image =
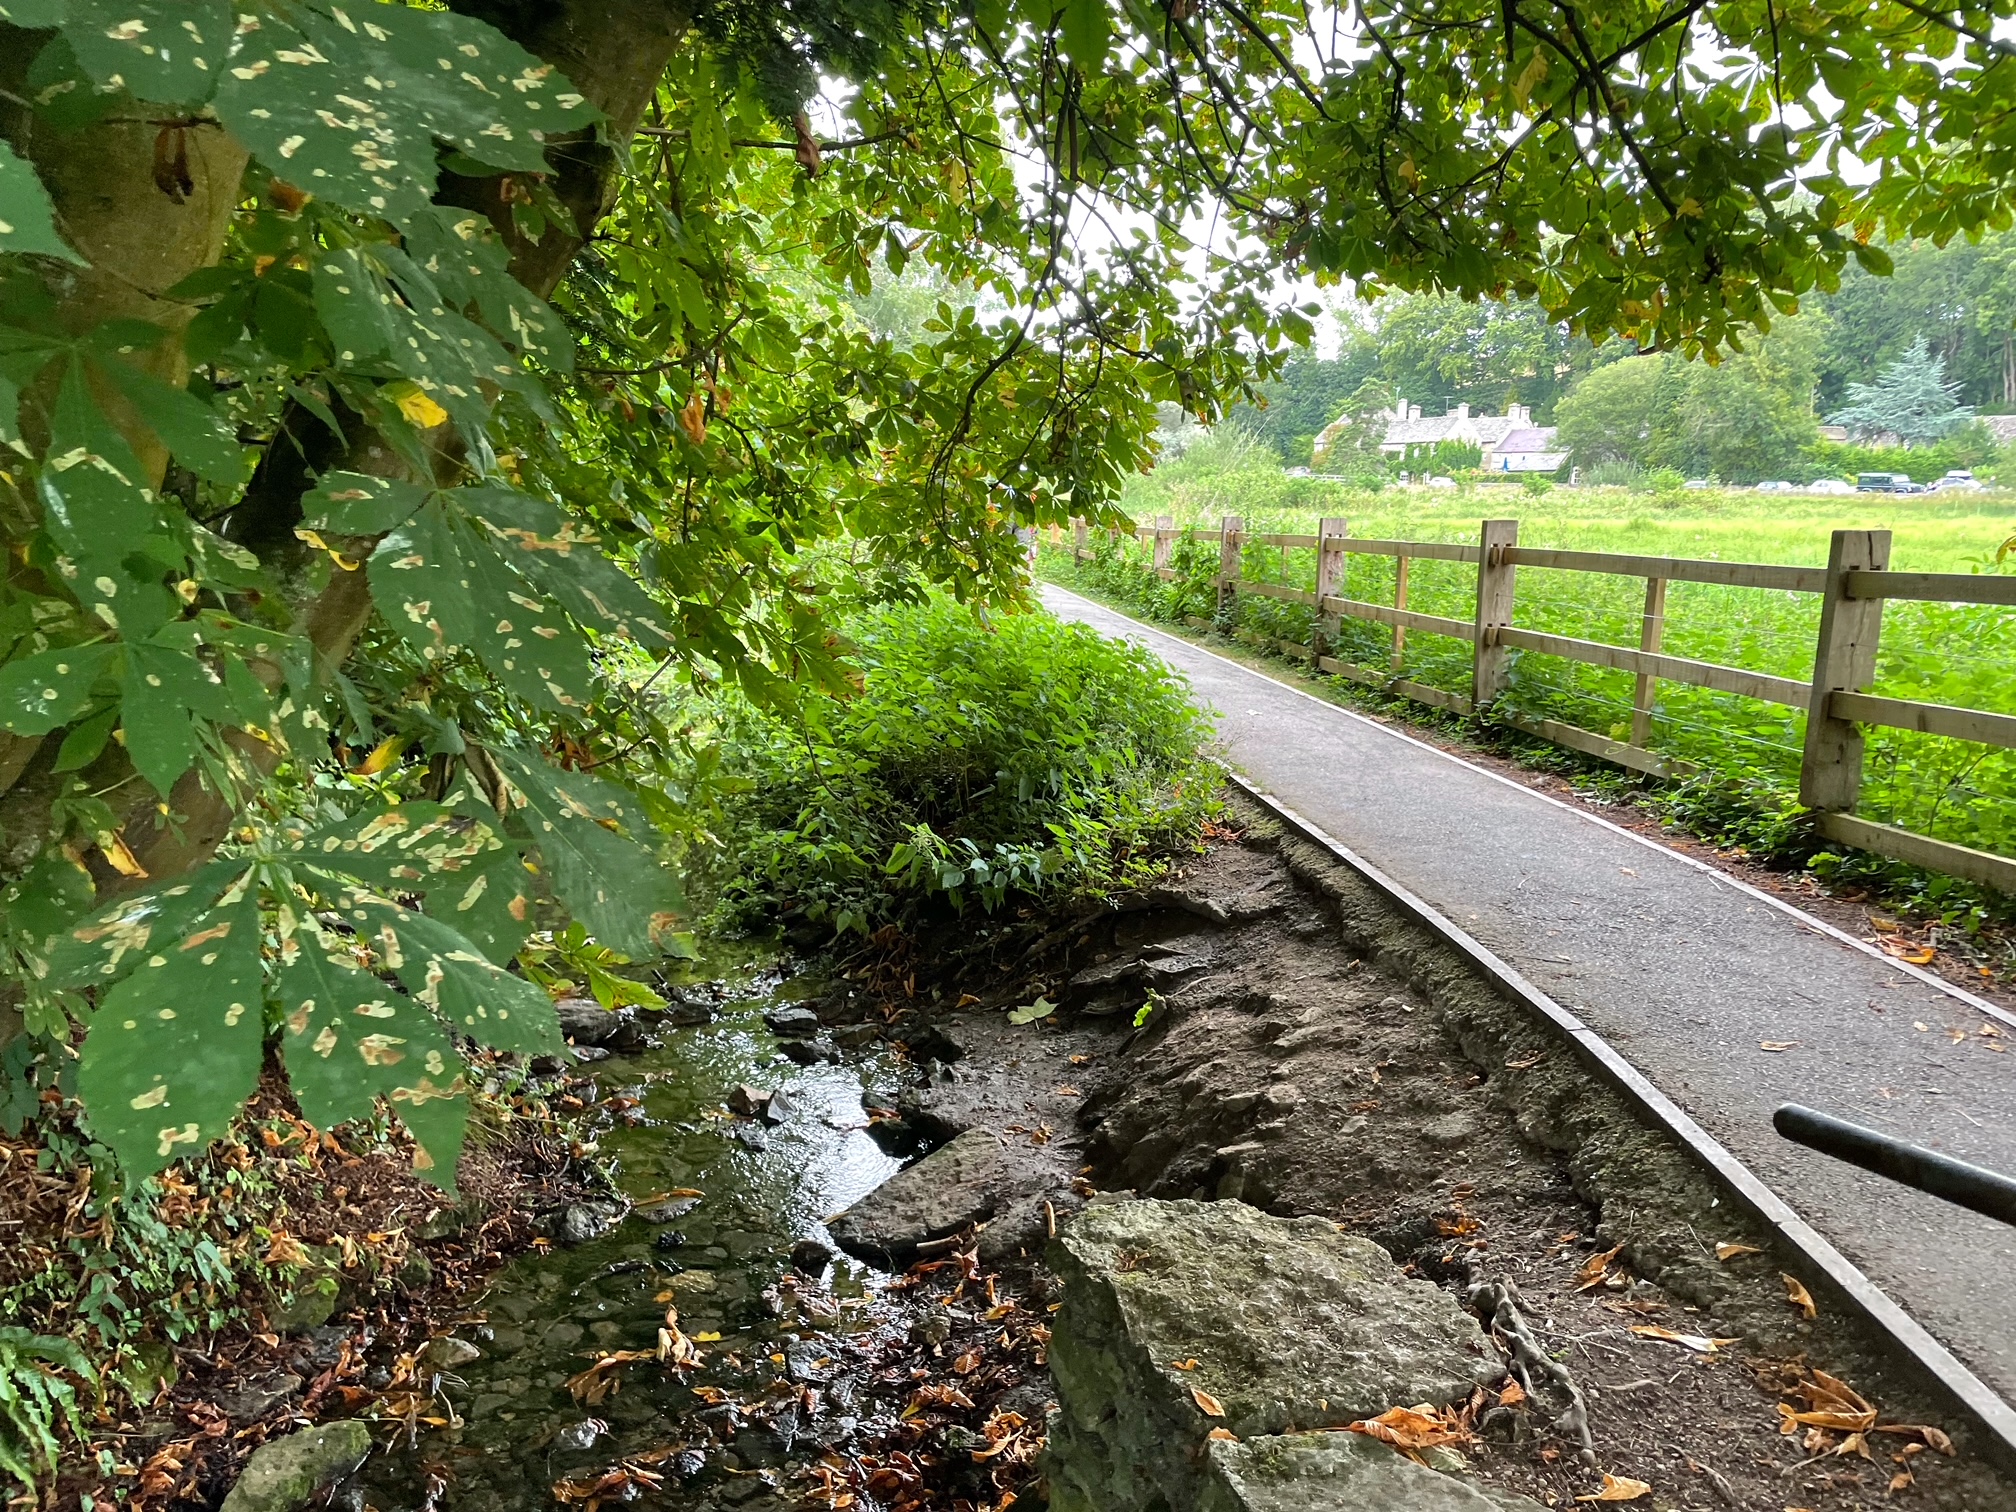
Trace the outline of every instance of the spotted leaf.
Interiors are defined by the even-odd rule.
[[[384,537],[369,560],[369,584],[375,603],[392,627],[428,661],[439,660],[457,647],[471,645],[475,634],[475,616],[470,602],[471,586],[457,540],[457,521],[436,501],[430,500],[400,527]]]
[[[491,753],[524,800],[526,824],[548,866],[556,892],[574,916],[598,941],[622,954],[641,959],[654,951],[653,934],[664,927],[683,901],[675,878],[640,841],[652,834],[643,812],[622,788],[589,772],[563,772],[531,756],[498,748]]]
[[[234,24],[230,6],[222,0],[68,0],[68,13],[63,22],[64,35],[82,69],[102,91],[123,88],[137,99],[165,105],[194,106],[209,100],[225,67],[233,43]]]
[[[190,921],[188,932],[151,948],[134,970],[109,991],[91,1020],[78,1071],[78,1093],[88,1108],[93,1131],[113,1149],[125,1174],[137,1181],[182,1156],[196,1154],[226,1129],[256,1085],[263,1056],[264,1023],[259,911],[255,897],[245,892]]]
[[[43,735],[84,715],[95,702],[94,687],[112,673],[121,649],[113,643],[54,648],[23,657],[0,668],[0,725],[16,734],[28,736]]]
[[[378,535],[396,528],[412,517],[427,497],[429,490],[421,485],[346,471],[331,471],[302,501],[305,528],[345,535]]]
[[[622,635],[652,648],[670,643],[663,614],[638,584],[604,553],[596,536],[579,522],[567,518],[550,502],[501,486],[458,490],[453,497],[479,519],[505,547],[515,568],[567,609],[580,622],[604,632]]]
[[[284,943],[275,988],[284,1021],[283,1047],[290,1083],[306,1119],[324,1129],[374,1113],[377,1097],[384,1096],[406,1123],[416,1142],[415,1169],[451,1191],[468,1108],[463,1063],[441,1025],[424,1005],[370,974],[352,938],[299,919]]]
[[[57,989],[106,986],[123,978],[151,953],[161,952],[195,928],[193,921],[211,910],[222,896],[233,896],[247,884],[248,867],[239,859],[215,860],[178,881],[118,899],[52,938],[30,970],[46,988]]]

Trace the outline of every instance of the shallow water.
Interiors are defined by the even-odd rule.
[[[477,1345],[483,1356],[444,1376],[417,1432],[372,1461],[363,1474],[365,1501],[380,1512],[441,1506],[482,1512],[555,1507],[557,1482],[580,1504],[641,1498],[698,1508],[762,1503],[788,1484],[787,1454],[818,1447],[794,1442],[795,1409],[779,1416],[778,1404],[816,1379],[821,1335],[901,1326],[880,1294],[887,1277],[840,1256],[820,1282],[793,1274],[788,1253],[803,1239],[831,1244],[823,1221],[884,1181],[900,1165],[870,1138],[864,1102],[893,1101],[897,1072],[884,1061],[798,1066],[782,1056],[762,1011],[818,991],[817,980],[782,980],[769,957],[746,951],[697,963],[692,979],[725,978],[730,996],[710,1025],[669,1029],[658,1047],[591,1065],[602,1097],[638,1097],[638,1105],[599,1136],[602,1154],[614,1157],[622,1191],[641,1207],[684,1188],[701,1192],[689,1211],[658,1225],[632,1214],[599,1240],[524,1256],[499,1274],[454,1335]],[[616,1369],[618,1388],[598,1403],[576,1399],[566,1383],[609,1351],[655,1350],[669,1304],[705,1359],[684,1372],[644,1358]],[[783,1091],[791,1106],[777,1128],[727,1115],[725,1103],[738,1083]],[[627,1479],[594,1499],[580,1489],[624,1461],[663,1480]],[[844,1433],[844,1400],[815,1405]]]

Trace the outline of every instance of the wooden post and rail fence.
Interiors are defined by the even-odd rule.
[[[1311,606],[1319,615],[1313,646],[1267,637],[1268,648],[1305,660],[1319,670],[1464,715],[1490,708],[1496,721],[1557,744],[1654,776],[1681,776],[1693,768],[1647,748],[1660,681],[1703,687],[1802,710],[1808,715],[1798,793],[1828,839],[2016,894],[2016,860],[1855,816],[1863,776],[1864,726],[1879,726],[2016,749],[2016,715],[1871,695],[1885,603],[1893,599],[2016,607],[2016,577],[1889,571],[1891,533],[1883,530],[1835,530],[1825,568],[1521,547],[1516,520],[1484,520],[1477,545],[1353,538],[1342,519],[1323,518],[1316,534],[1247,534],[1239,517],[1226,516],[1219,531],[1179,528],[1165,515],[1137,533],[1151,548],[1150,570],[1166,581],[1179,576],[1170,563],[1179,538],[1219,545],[1217,588],[1221,609],[1247,594]],[[1822,603],[1811,682],[1664,653],[1667,584],[1689,582],[1817,595]],[[1492,707],[1506,689],[1514,648],[1636,674],[1630,740],[1619,740],[1558,721]],[[1513,622],[1518,569],[1622,575],[1646,580],[1639,636],[1636,648],[1520,628]],[[1468,621],[1409,609],[1409,563],[1415,559],[1454,561],[1476,565],[1474,616]],[[1465,696],[1400,676],[1409,632],[1454,637],[1473,646],[1471,693]],[[1244,576],[1243,556],[1249,546],[1280,549],[1285,579],[1289,551],[1317,552],[1316,591]],[[1344,618],[1387,626],[1392,636],[1388,667],[1367,667],[1331,655]],[[1386,604],[1345,596],[1345,561],[1352,554],[1395,559],[1395,602]],[[1081,561],[1091,554],[1088,526],[1079,520],[1073,526],[1072,555]]]

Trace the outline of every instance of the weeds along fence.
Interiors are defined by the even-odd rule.
[[[1889,692],[2006,692],[2015,684],[2016,576],[1890,571],[1890,531],[1835,530],[1825,567],[1703,560],[1522,547],[1517,520],[1485,520],[1476,544],[1352,538],[1343,519],[1322,519],[1315,534],[1248,533],[1236,516],[1214,530],[1175,526],[1165,517],[1132,537],[1075,525],[1068,544],[1058,532],[1051,547],[1072,563],[1163,586],[1160,607],[1169,617],[1220,630],[1328,673],[1461,715],[1481,715],[1544,741],[1666,779],[1733,772],[1795,793],[1827,840],[2016,894],[2016,714]],[[1674,603],[1686,599],[1688,632],[1676,646]],[[1885,609],[1924,611],[1903,616],[1886,648]]]

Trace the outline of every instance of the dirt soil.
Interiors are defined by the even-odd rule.
[[[1587,1078],[1569,1054],[1329,857],[1277,832],[1257,809],[1243,815],[1243,842],[1224,838],[1141,908],[1046,929],[1039,920],[965,946],[964,973],[927,991],[970,993],[953,1019],[936,1019],[963,1054],[949,1065],[932,1065],[905,1105],[913,1124],[934,1140],[979,1124],[1027,1141],[1098,1188],[1165,1197],[1238,1198],[1280,1215],[1320,1214],[1376,1241],[1411,1271],[1456,1290],[1509,1281],[1544,1352],[1566,1366],[1585,1402],[1593,1467],[1564,1413],[1573,1398],[1561,1382],[1470,1405],[1480,1432],[1466,1452],[1480,1477],[1555,1507],[1598,1493],[1604,1473],[1650,1484],[1649,1507],[1831,1512],[1901,1505],[1985,1512],[2016,1507],[2016,1485],[1976,1457],[1963,1430],[1877,1337],[1810,1275],[1791,1301],[1798,1264],[1737,1215],[1684,1155],[1638,1124],[1619,1098]],[[1046,995],[1064,1010],[1036,1023],[1014,1027],[998,1009]],[[1024,1305],[1044,1296],[1039,1270]]]

